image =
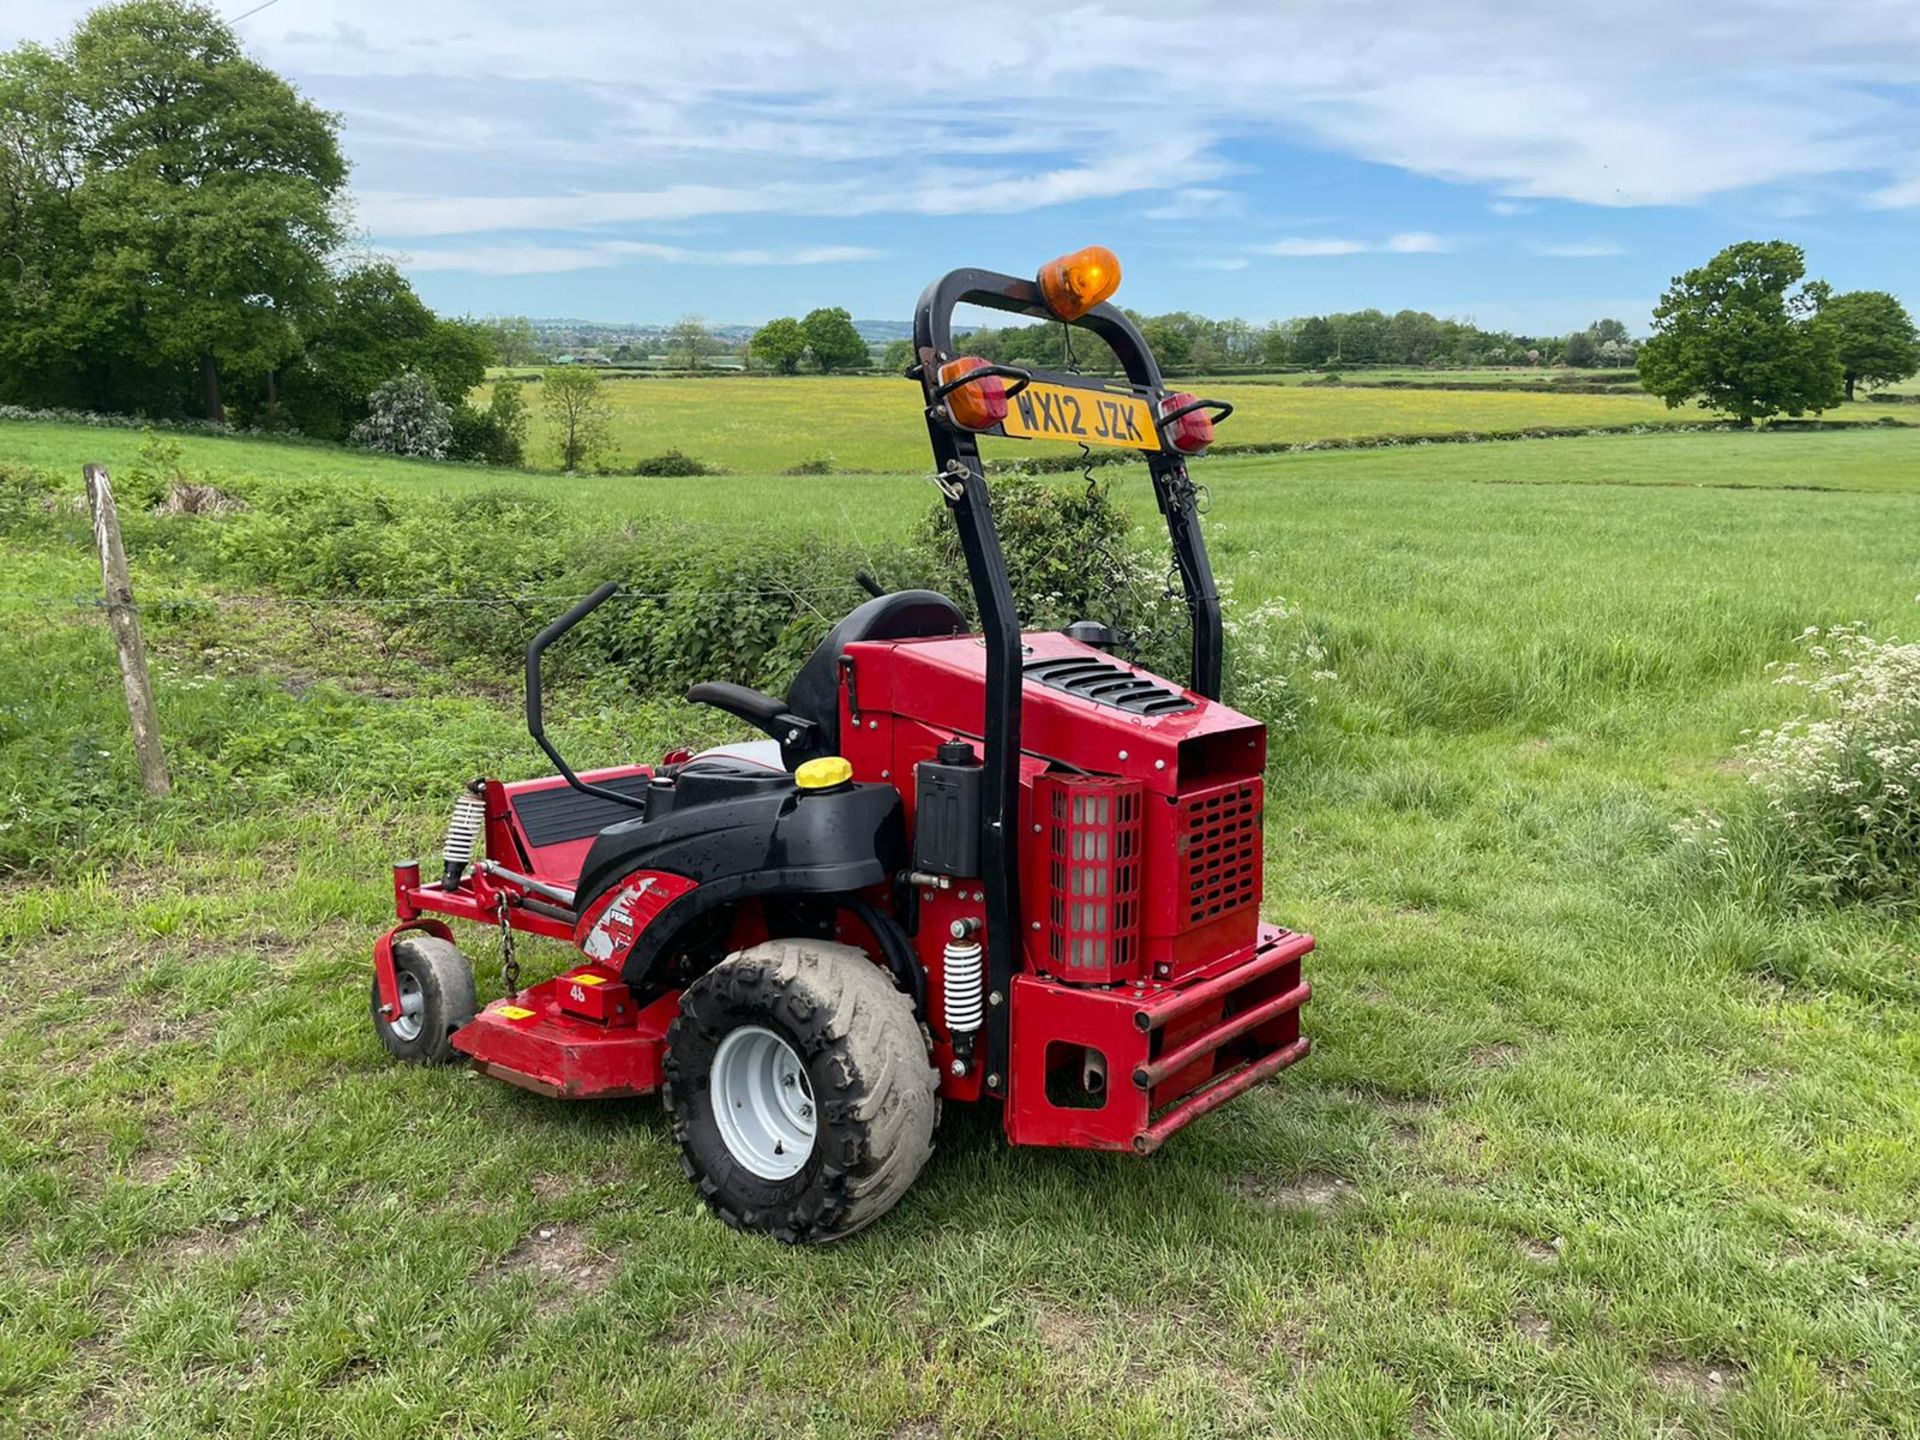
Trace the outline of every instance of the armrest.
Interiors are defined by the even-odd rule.
[[[763,730],[768,730],[785,710],[784,702],[750,687],[728,682],[704,682],[693,685],[685,694],[685,699],[691,703],[708,705],[722,710],[750,723]]]
[[[818,729],[814,722],[788,712],[785,702],[749,687],[728,682],[702,682],[691,687],[684,696],[690,703],[710,705],[746,721],[780,742],[791,763],[793,754],[803,755],[815,741]]]

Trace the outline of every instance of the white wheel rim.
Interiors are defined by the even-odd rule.
[[[783,1180],[800,1172],[812,1154],[816,1131],[815,1104],[807,1071],[795,1051],[783,1038],[765,1027],[749,1025],[736,1028],[724,1038],[713,1060],[711,1090],[716,1126],[731,1157],[764,1180]]]
[[[396,976],[402,1011],[390,1021],[390,1028],[395,1037],[404,1043],[411,1043],[419,1038],[423,1026],[424,995],[419,980],[410,971],[400,970]]]

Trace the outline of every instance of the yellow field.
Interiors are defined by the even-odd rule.
[[[834,469],[896,473],[925,466],[928,452],[916,385],[892,376],[692,379],[615,378],[605,381],[614,407],[612,460],[624,469],[637,459],[675,448],[710,464],[740,473],[774,473],[815,458],[830,458]],[[1222,442],[1248,443],[1544,427],[1664,425],[1709,419],[1696,409],[1671,410],[1646,395],[1490,393],[1224,384],[1206,386],[1207,394],[1233,402],[1237,412],[1220,428]],[[551,464],[536,384],[527,388],[534,423],[528,459],[535,465]],[[1862,404],[1842,407],[1836,415],[1882,417],[1889,408]],[[1011,455],[1028,449],[1015,442],[997,442],[992,453]]]

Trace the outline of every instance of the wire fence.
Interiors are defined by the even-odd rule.
[[[585,599],[589,593],[532,592],[497,596],[466,596],[429,592],[402,595],[362,596],[304,596],[281,594],[238,594],[224,593],[183,595],[149,594],[130,603],[135,611],[175,612],[192,608],[215,610],[234,607],[340,609],[367,611],[443,607],[513,608],[535,606],[566,607]],[[772,599],[799,600],[810,597],[842,597],[862,591],[852,581],[837,586],[714,589],[700,585],[661,590],[621,590],[608,597],[608,601],[663,601],[695,595],[715,599]],[[110,604],[101,594],[57,596],[39,592],[0,593],[0,605],[26,609],[106,611]]]

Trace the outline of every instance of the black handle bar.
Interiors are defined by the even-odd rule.
[[[546,736],[543,723],[541,660],[544,651],[615,594],[621,588],[618,581],[607,581],[540,632],[529,645],[526,657],[526,707],[528,732],[573,789],[631,808],[644,809],[644,800],[612,789],[581,780]]]
[[[929,398],[931,403],[937,404],[953,391],[969,383],[985,377],[996,376],[1017,381],[1005,392],[1009,398],[1018,394],[1033,382],[1034,377],[1029,371],[1016,367],[995,363],[987,363],[953,379],[942,383],[933,389]]]
[[[1211,409],[1217,412],[1214,418],[1221,421],[1227,418],[1234,412],[1234,406],[1228,402],[1206,399],[1196,399],[1157,418],[1156,424],[1163,429],[1177,420],[1200,409]]]

